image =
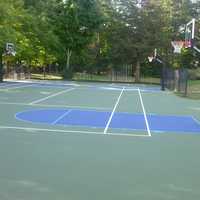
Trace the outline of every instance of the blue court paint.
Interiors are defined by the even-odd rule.
[[[15,115],[17,119],[19,119],[25,121],[36,123],[45,123],[50,124],[54,122],[57,119],[65,113],[68,111],[63,109],[57,110],[52,110],[46,109],[44,110],[32,110],[18,113]]]
[[[190,116],[164,116],[153,115],[149,116],[150,129],[153,130],[163,131],[168,132],[178,131],[179,132],[199,132],[200,134],[200,124],[196,121]]]
[[[142,130],[146,130],[146,126],[143,114],[137,114],[121,113],[115,113],[113,117],[111,122],[110,127],[115,128],[127,129]]]
[[[64,125],[69,125],[82,126],[95,127],[104,128],[106,125],[111,114],[110,112],[104,112],[88,111],[76,110],[72,110],[68,115],[59,121],[58,120],[57,124]]]
[[[42,110],[32,110],[21,112],[16,114],[17,119],[29,122],[36,123],[40,123],[51,124],[56,121],[56,125],[62,125],[79,126],[88,127],[105,128],[111,114],[111,112],[103,112],[90,110],[62,109],[46,109]],[[149,121],[149,126],[151,131],[160,132],[166,132],[187,133],[200,133],[200,125],[197,120],[195,120],[190,116],[175,116],[153,115],[147,115],[148,123]],[[138,114],[122,113],[116,112],[113,116],[109,128],[116,129],[125,129],[134,131],[137,130],[142,130],[146,131],[146,126],[143,114]],[[64,114],[70,111],[67,115]]]

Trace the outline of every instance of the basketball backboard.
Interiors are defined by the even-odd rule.
[[[4,54],[9,55],[15,56],[16,54],[15,47],[13,43],[6,43],[6,50],[5,48],[6,53]]]
[[[185,41],[189,43],[187,44],[191,44],[187,47],[192,47],[194,49],[198,52],[200,53],[200,25],[199,21],[193,18],[191,21],[186,24],[185,31]]]
[[[157,55],[157,49],[154,49],[152,54],[148,56],[149,63],[150,62],[151,62],[156,59]]]

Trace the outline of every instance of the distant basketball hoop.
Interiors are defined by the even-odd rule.
[[[15,47],[13,43],[6,43],[5,54],[6,55],[15,56],[16,54]]]
[[[157,53],[157,49],[154,49],[154,51],[152,55],[148,56],[148,59],[150,63],[155,59],[156,59]]]
[[[174,53],[176,53],[180,54],[183,47],[184,48],[190,48],[192,45],[190,40],[187,40],[183,41],[172,41],[171,43],[174,49]]]
[[[185,41],[172,41],[171,43],[174,49],[174,53],[180,54],[181,53],[181,49],[184,47]]]
[[[148,59],[150,63],[153,61],[154,57],[152,56],[148,56]]]

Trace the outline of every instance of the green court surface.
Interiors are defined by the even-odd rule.
[[[200,160],[198,156],[200,149],[200,131],[184,131],[184,123],[178,125],[183,131],[176,131],[176,125],[172,132],[167,130],[156,131],[151,128],[150,116],[174,116],[179,117],[190,116],[198,126],[200,119],[200,100],[192,100],[179,97],[168,91],[160,91],[157,86],[93,83],[59,82],[33,82],[29,83],[17,82],[7,82],[0,84],[0,195],[0,200],[131,200],[135,199],[146,200],[200,200]],[[79,125],[68,124],[46,123],[39,121],[53,117],[49,115],[44,116],[38,115],[34,118],[29,114],[27,120],[22,120],[17,117],[20,113],[38,110],[56,111],[68,109],[78,113],[74,118],[80,121]],[[120,121],[121,127],[115,128],[112,122],[117,115],[127,115],[133,117],[133,124],[139,114],[143,116],[141,123],[144,129],[136,129],[122,126],[130,119]],[[95,119],[93,123],[105,124],[105,126],[96,126],[92,124],[82,125],[88,112],[94,114]],[[107,120],[102,122],[105,112],[108,116]]]

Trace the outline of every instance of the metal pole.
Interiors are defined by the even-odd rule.
[[[156,52],[156,61],[162,65],[161,72],[161,90],[164,91],[165,89],[165,69],[166,67],[165,64],[166,66],[165,62],[164,62],[159,58],[158,57],[157,50]]]
[[[162,63],[162,67],[161,78],[161,90],[164,91],[165,89],[165,63]]]

